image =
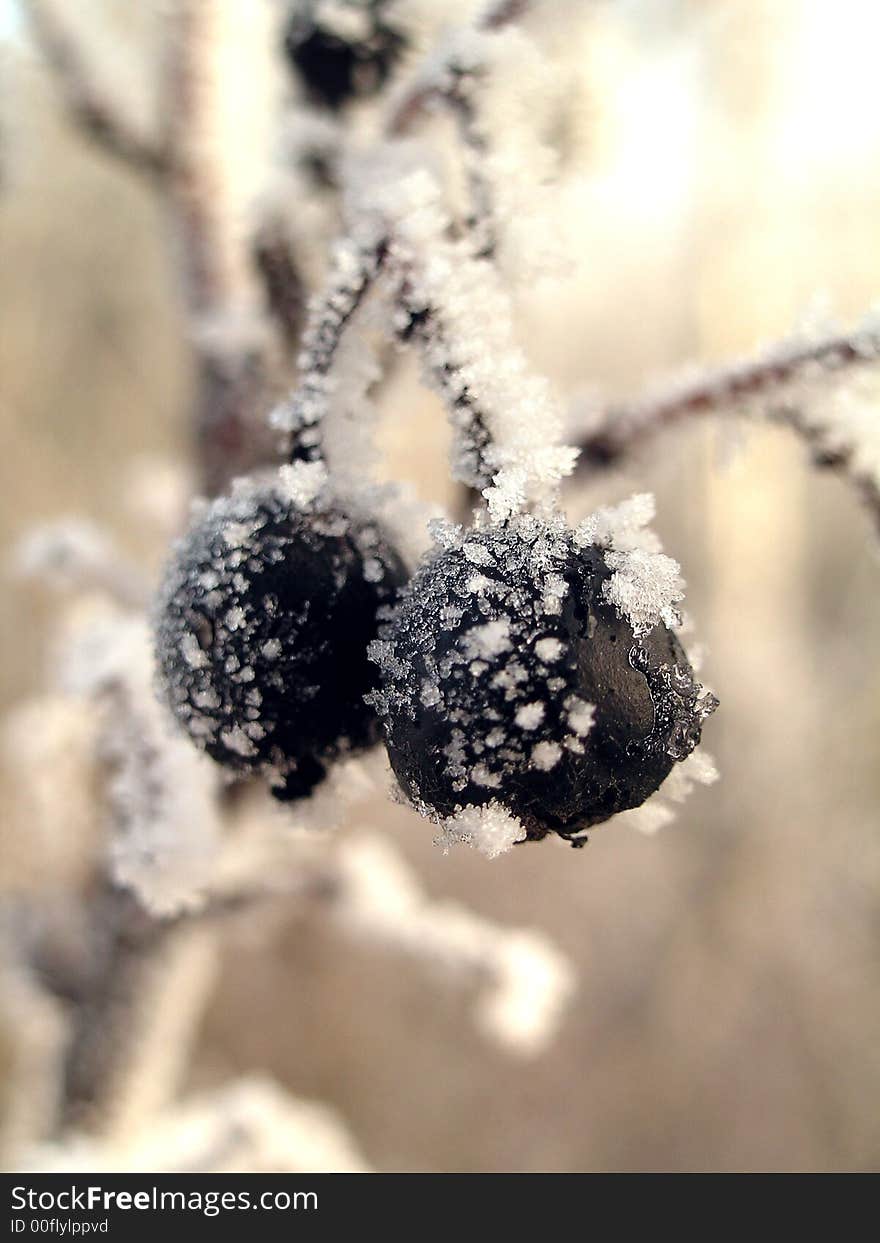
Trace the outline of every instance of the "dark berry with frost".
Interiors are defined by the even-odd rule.
[[[336,111],[352,99],[375,94],[385,82],[404,46],[404,37],[385,19],[386,1],[382,0],[306,0],[295,5],[284,34],[284,50],[313,102]]]
[[[643,633],[613,602],[613,570],[606,562],[606,548],[582,544],[563,524],[524,518],[502,527],[445,535],[446,546],[422,564],[370,650],[382,673],[373,699],[382,718],[390,761],[404,793],[425,816],[452,824],[463,809],[499,806],[520,822],[524,835],[537,840],[552,830],[565,837],[641,804],[659,787],[676,761],[685,758],[699,741],[703,719],[716,703],[704,694],[672,629],[660,619]]]
[[[159,593],[156,612],[156,646],[162,692],[177,720],[210,756],[238,773],[264,773],[277,797],[290,800],[310,794],[334,759],[372,744],[379,734],[375,715],[363,699],[375,682],[375,670],[367,658],[367,646],[376,634],[378,610],[389,601],[406,576],[401,560],[374,522],[347,516],[332,502],[303,510],[274,482],[239,485],[231,494],[206,506],[176,546]]]

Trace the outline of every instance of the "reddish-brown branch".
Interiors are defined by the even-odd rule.
[[[874,478],[853,466],[854,450],[843,448],[828,449],[821,428],[807,420],[791,387],[819,367],[826,374],[864,366],[880,359],[880,331],[865,330],[847,334],[838,334],[784,350],[768,351],[756,359],[702,374],[692,382],[656,397],[647,396],[628,405],[610,406],[593,429],[579,442],[580,455],[576,471],[577,477],[615,465],[646,438],[695,416],[740,412],[743,407],[764,403],[766,417],[791,428],[810,448],[815,464],[821,467],[835,470],[851,478],[880,525],[880,488]]]
[[[266,413],[276,398],[279,381],[271,354],[271,336],[257,309],[256,266],[251,255],[241,252],[239,239],[231,238],[211,136],[215,122],[214,103],[206,86],[210,79],[217,6],[204,0],[176,0],[168,37],[164,86],[166,145],[173,154],[171,174],[167,181],[167,205],[184,302],[194,347],[196,372],[192,422],[201,489],[211,496],[222,491],[235,476],[244,474],[274,456],[274,440],[266,424]],[[255,322],[242,322],[248,312]]]

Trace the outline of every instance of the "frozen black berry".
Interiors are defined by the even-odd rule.
[[[466,809],[498,805],[519,821],[528,838],[541,838],[552,830],[565,837],[642,803],[700,740],[702,720],[715,704],[701,689],[672,630],[659,620],[637,638],[631,622],[612,601],[612,570],[602,547],[580,546],[576,535],[562,525],[522,519],[503,528],[469,531],[446,539],[447,547],[422,564],[370,651],[382,671],[380,687],[373,697],[383,722],[390,761],[404,793],[422,813],[438,821],[454,820]]]
[[[304,512],[275,484],[249,484],[208,505],[176,547],[159,594],[156,623],[157,651],[164,694],[178,721],[214,759],[239,772],[264,772],[278,798],[293,799],[307,795],[324,775],[327,764],[341,754],[367,746],[377,739],[379,725],[363,698],[375,681],[375,671],[367,658],[367,646],[377,631],[376,613],[405,579],[404,565],[373,522],[348,517],[329,505]]]
[[[337,110],[352,98],[373,95],[385,82],[404,44],[404,38],[384,18],[385,0],[308,0],[296,5],[285,30],[284,46],[287,56],[301,78],[313,102]]]

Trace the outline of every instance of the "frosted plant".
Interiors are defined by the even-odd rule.
[[[553,178],[562,174],[547,132],[564,96],[539,41],[542,5],[523,0],[433,6],[420,0],[300,0],[278,5],[279,29],[265,31],[286,56],[291,100],[268,102],[262,185],[243,206],[225,124],[235,100],[229,57],[256,11],[243,0],[176,0],[167,7],[161,125],[144,124],[59,0],[28,0],[36,36],[59,81],[70,116],[107,152],[148,179],[169,221],[197,383],[191,416],[199,498],[156,586],[86,523],[52,525],[25,541],[19,568],[71,592],[48,696],[14,716],[6,755],[33,774],[32,805],[15,811],[49,845],[62,837],[67,804],[87,858],[47,848],[62,901],[49,919],[23,866],[20,902],[3,928],[3,963],[22,998],[53,1013],[53,1039],[20,1064],[55,1062],[56,1102],[42,1102],[37,1132],[14,1139],[36,1168],[149,1168],[362,1169],[368,1165],[341,1123],[270,1084],[243,1082],[189,1103],[175,1097],[216,968],[218,930],[239,911],[294,907],[385,953],[401,953],[472,995],[474,1020],[484,1035],[513,1056],[539,1056],[554,1038],[575,983],[567,959],[538,931],[504,928],[444,900],[431,900],[389,839],[347,827],[368,814],[387,755],[398,794],[430,822],[439,847],[470,846],[475,867],[552,837],[583,847],[589,829],[617,820],[653,833],[694,786],[718,779],[713,760],[699,747],[704,722],[717,705],[683,646],[681,569],[653,533],[654,498],[642,493],[569,526],[564,491],[691,414],[757,413],[785,422],[808,442],[819,464],[848,473],[880,517],[880,453],[874,409],[879,337],[873,320],[845,335],[799,338],[714,374],[698,373],[620,408],[567,409],[551,378],[536,372],[520,334],[514,290],[552,260]],[[379,483],[374,442],[382,384],[409,349],[446,409],[452,432],[451,472],[471,512],[466,523],[427,513],[397,484]],[[452,120],[453,141],[432,145],[420,128],[427,113]],[[25,747],[14,724],[42,711],[53,727]],[[501,93],[491,93],[505,77],[518,85],[515,125]],[[46,775],[64,752],[63,788]],[[56,1015],[52,995],[69,999],[68,1016]]]
[[[233,1082],[213,1094],[181,1102],[166,1114],[135,1132],[124,1144],[81,1139],[62,1146],[44,1145],[26,1153],[18,1169],[44,1172],[89,1171],[104,1172],[201,1172],[208,1168],[217,1172],[369,1172],[369,1166],[345,1126],[324,1106],[293,1098],[273,1081],[255,1078]]]

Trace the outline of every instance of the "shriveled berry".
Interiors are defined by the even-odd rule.
[[[552,830],[565,837],[642,803],[699,741],[703,719],[716,704],[699,686],[674,632],[661,620],[637,637],[631,620],[613,603],[613,571],[601,546],[584,546],[561,524],[522,519],[504,527],[464,532],[427,560],[407,587],[370,653],[381,669],[381,683],[373,698],[382,719],[391,764],[405,794],[420,811],[434,820],[467,822],[473,808],[499,807],[520,822],[523,836],[538,840]]]
[[[284,39],[285,53],[300,77],[314,103],[336,110],[353,98],[373,95],[383,85],[404,45],[404,38],[384,18],[385,0],[333,0],[329,4],[320,0],[296,4],[285,30]]]
[[[367,658],[367,646],[376,633],[377,611],[407,577],[402,561],[373,522],[345,515],[335,504],[300,510],[276,483],[251,483],[208,505],[176,546],[159,593],[156,614],[156,646],[163,694],[178,721],[215,760],[240,773],[264,773],[280,799],[295,799],[309,794],[334,758],[372,744],[379,734],[375,714],[363,699],[375,682],[375,671]]]

